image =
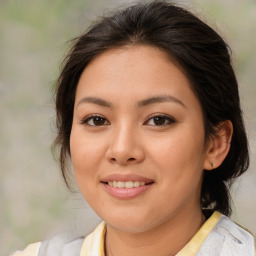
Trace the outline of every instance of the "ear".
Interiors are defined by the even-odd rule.
[[[207,170],[211,170],[216,168],[220,166],[226,157],[229,151],[233,132],[233,126],[231,121],[230,120],[226,120],[224,121],[219,123],[217,127],[216,128],[216,134],[211,137],[207,148],[205,160],[204,165],[204,169]]]

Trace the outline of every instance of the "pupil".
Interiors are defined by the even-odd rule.
[[[104,123],[104,119],[100,117],[95,117],[94,120],[94,124],[98,126],[101,125],[105,124]]]
[[[161,117],[155,117],[154,119],[154,123],[157,125],[163,125],[165,122],[165,118]]]

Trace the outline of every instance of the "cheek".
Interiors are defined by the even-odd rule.
[[[187,129],[179,129],[176,133],[169,136],[165,136],[165,138],[161,140],[157,140],[153,142],[154,147],[151,147],[151,151],[150,155],[154,162],[154,164],[158,166],[159,170],[159,179],[165,184],[165,188],[171,185],[184,187],[189,184],[192,183],[198,184],[202,174],[203,170],[204,158],[205,160],[204,151],[204,141],[203,132],[198,134],[198,136],[196,136],[195,130]]]
[[[95,178],[95,171],[99,162],[99,160],[103,154],[103,147],[101,143],[97,139],[90,136],[85,136],[84,131],[81,129],[74,127],[71,132],[70,143],[71,158],[74,170],[75,177],[77,181],[78,185],[82,182],[86,182],[91,178]]]
[[[167,210],[179,209],[185,205],[199,204],[203,169],[203,162],[202,149],[201,147],[195,147],[194,141],[180,138],[179,140],[165,140],[165,142],[158,145],[158,150],[155,151],[155,156],[158,155],[154,159],[154,165],[159,168],[157,178],[159,186],[158,189],[160,194],[163,195],[162,199],[156,198],[155,199],[157,203],[159,200],[158,210],[169,211]],[[168,204],[166,204],[166,198],[168,198]]]
[[[74,127],[71,132],[70,141],[70,145],[71,157],[74,173],[75,179],[80,191],[87,202],[91,205],[93,205],[93,200],[97,195],[97,191],[96,186],[98,183],[97,170],[99,163],[99,159],[102,155],[102,147],[100,143],[94,138],[85,135],[83,130],[76,127]]]
[[[179,164],[183,165],[188,164],[194,165],[196,160],[196,162],[203,162],[204,158],[204,141],[202,135],[201,138],[191,134],[190,132],[186,135],[185,131],[181,136],[176,136],[178,135],[172,136],[172,135],[164,137],[162,140],[150,141],[155,146],[149,146],[151,149],[151,155],[154,156],[155,160],[159,160],[160,164],[171,164],[169,165]]]

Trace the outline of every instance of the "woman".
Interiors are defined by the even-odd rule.
[[[71,159],[77,184],[83,196],[97,214],[104,220],[93,233],[85,238],[70,239],[59,236],[47,241],[30,245],[26,250],[14,255],[87,255],[91,256],[160,255],[196,256],[203,255],[254,255],[254,240],[251,234],[231,221],[228,217],[231,213],[229,189],[234,180],[247,170],[249,162],[247,141],[241,112],[237,82],[231,63],[228,46],[216,32],[188,11],[164,1],[158,1],[149,3],[138,3],[103,18],[77,39],[66,60],[56,87],[56,105],[58,134],[55,143],[60,149],[60,160],[63,177],[69,187],[67,171],[69,157]]]

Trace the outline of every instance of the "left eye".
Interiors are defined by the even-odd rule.
[[[99,116],[89,116],[89,117],[81,121],[83,122],[80,123],[85,124],[86,124],[90,126],[99,126],[108,125],[109,123],[106,118]]]
[[[160,115],[152,117],[146,121],[147,126],[148,125],[157,126],[162,126],[171,124],[175,122],[176,121],[172,118],[168,116],[164,115]]]

